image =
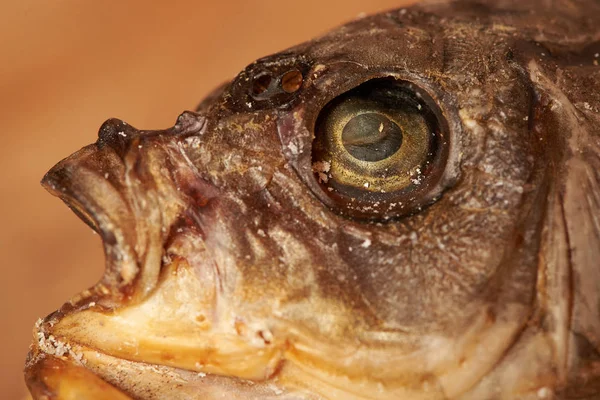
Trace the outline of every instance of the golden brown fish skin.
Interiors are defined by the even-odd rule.
[[[90,371],[135,398],[218,397],[226,387],[235,398],[265,398],[271,384],[282,398],[415,399],[594,399],[600,397],[600,66],[600,2],[576,1],[492,2],[461,1],[420,5],[360,19],[307,43],[253,63],[234,80],[211,95],[192,113],[183,113],[174,128],[163,131],[139,131],[115,119],[101,127],[99,141],[59,163],[43,181],[102,234],[107,255],[107,272],[100,284],[81,294],[37,326],[26,378],[35,397],[36,382],[45,381],[42,365],[50,355]],[[390,78],[414,83],[435,101],[446,124],[447,166],[436,182],[419,193],[423,209],[405,217],[377,222],[345,217],[318,184],[312,170],[312,144],[317,116],[329,101],[368,80]],[[263,96],[252,95],[254,78],[266,73],[278,78],[291,70],[303,73],[302,86],[294,92],[269,88]],[[185,370],[208,374],[210,380],[195,379]],[[245,378],[256,382],[251,388],[239,384]]]

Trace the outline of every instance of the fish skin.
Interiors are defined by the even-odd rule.
[[[102,235],[107,257],[106,273],[101,282],[77,296],[37,325],[25,375],[33,397],[67,398],[64,387],[80,388],[81,381],[70,377],[94,373],[114,388],[136,398],[217,398],[225,393],[233,398],[382,399],[594,399],[600,397],[600,71],[600,2],[591,0],[546,0],[523,2],[502,0],[430,2],[358,19],[316,39],[255,62],[208,97],[192,112],[182,113],[174,127],[163,131],[140,131],[119,120],[108,120],[100,130],[98,141],[57,164],[42,182]],[[329,101],[369,80],[387,77],[409,82],[431,95],[445,124],[447,161],[434,184],[417,192],[422,209],[379,223],[348,217],[320,187],[312,170],[314,127],[321,112]],[[261,97],[252,92],[253,78],[265,72],[277,77],[293,69],[304,76],[300,90],[288,92],[272,86]],[[63,388],[42,371],[65,362]],[[228,358],[232,349],[243,355],[235,362]]]

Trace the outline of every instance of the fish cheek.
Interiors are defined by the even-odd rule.
[[[245,299],[247,304],[262,304],[266,314],[270,304],[279,304],[278,315],[285,315],[294,325],[308,328],[322,338],[345,338],[349,334],[369,340],[382,331],[394,331],[393,337],[407,339],[406,332],[417,335],[438,334],[449,340],[457,340],[465,335],[480,314],[487,322],[480,335],[504,328],[509,332],[499,335],[492,354],[501,353],[526,321],[535,285],[535,251],[538,239],[528,228],[537,225],[540,215],[535,210],[538,191],[527,192],[527,185],[539,185],[531,160],[532,151],[524,134],[529,131],[526,116],[514,116],[505,124],[499,108],[489,109],[487,96],[492,93],[479,88],[479,93],[456,90],[460,121],[465,131],[460,140],[478,145],[463,149],[461,180],[429,208],[399,220],[380,225],[351,220],[337,214],[330,204],[320,202],[305,185],[313,171],[302,160],[309,159],[313,134],[306,124],[312,110],[300,107],[277,114],[277,133],[281,141],[273,152],[275,163],[269,182],[256,194],[257,201],[243,201],[243,208],[229,207],[226,231],[232,232],[234,254],[239,261],[249,255],[250,260],[233,266],[243,277],[244,287],[238,285],[231,297]],[[242,135],[223,138],[227,157],[239,147],[245,152],[260,140],[245,140]],[[238,178],[228,180],[231,193],[241,193],[246,178],[234,169],[229,170]],[[240,154],[243,166],[251,163]],[[516,91],[526,97],[527,93],[520,88]],[[263,159],[263,167],[273,165]],[[243,215],[237,222],[233,215]]]

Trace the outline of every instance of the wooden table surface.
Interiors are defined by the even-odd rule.
[[[294,2],[270,0],[250,1],[206,1],[176,0],[149,2],[138,0],[114,1],[55,0],[46,2],[23,0],[0,3],[0,129],[2,140],[0,148],[1,215],[0,246],[3,259],[0,298],[2,317],[0,336],[3,352],[0,362],[0,399],[21,399],[24,393],[22,370],[34,322],[57,308],[72,295],[91,285],[101,276],[104,261],[99,237],[81,222],[57,199],[46,193],[39,184],[41,177],[56,162],[96,139],[98,126],[109,117],[118,117],[139,128],[156,129],[171,126],[180,112],[194,107],[204,95],[219,83],[229,79],[255,59],[306,40],[358,15],[401,6],[407,0],[306,0]]]

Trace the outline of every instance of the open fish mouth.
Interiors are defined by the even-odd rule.
[[[181,156],[173,146],[160,140],[157,132],[141,132],[120,120],[109,120],[101,126],[97,143],[86,147],[61,162],[46,174],[42,183],[49,191],[59,197],[96,232],[102,237],[106,259],[106,271],[101,283],[112,293],[119,293],[131,302],[144,298],[156,285],[164,254],[164,247],[169,237],[171,228],[184,205],[184,195],[174,196],[180,189],[170,171],[169,165],[178,161],[174,157]],[[99,293],[107,292],[98,286]]]
[[[42,182],[49,191],[59,197],[102,238],[106,260],[106,272],[97,284],[74,297],[60,309],[35,325],[35,345],[29,356],[29,383],[34,393],[51,392],[52,374],[59,370],[63,396],[71,391],[75,397],[94,397],[94,377],[80,387],[80,376],[91,372],[121,387],[136,386],[145,381],[158,399],[173,393],[162,393],[160,382],[177,375],[179,383],[186,382],[183,392],[192,390],[205,398],[220,397],[223,393],[261,396],[284,393],[275,385],[249,385],[246,380],[265,381],[275,374],[280,365],[283,343],[273,343],[273,336],[267,329],[254,332],[228,310],[223,298],[218,268],[204,245],[204,223],[195,208],[207,207],[211,201],[218,201],[216,189],[198,177],[182,149],[190,143],[189,136],[202,134],[206,120],[198,114],[183,113],[173,128],[166,131],[142,132],[119,120],[109,120],[100,129],[98,141],[62,161],[46,174]],[[38,374],[51,376],[41,383]],[[116,394],[109,390],[107,399]],[[150,364],[163,367],[145,368]],[[84,372],[77,365],[85,365]]]
[[[106,259],[106,272],[97,284],[74,297],[61,308],[36,325],[36,345],[30,354],[30,371],[61,369],[68,383],[69,371],[78,369],[55,357],[68,357],[103,377],[122,364],[132,371],[136,361],[159,365],[176,367],[181,374],[185,370],[206,374],[263,380],[273,375],[279,364],[280,346],[267,346],[272,339],[267,331],[250,340],[239,335],[243,324],[238,321],[228,329],[223,329],[231,315],[223,314],[218,268],[208,255],[203,242],[203,225],[193,207],[203,207],[216,198],[216,190],[200,179],[181,148],[188,136],[201,134],[205,123],[204,117],[191,113],[183,113],[174,128],[166,131],[142,132],[119,120],[109,120],[100,129],[98,142],[84,148],[61,162],[45,175],[42,183],[49,191],[59,197],[102,238]],[[223,382],[215,389],[208,378],[201,381],[206,395],[215,395],[223,392]],[[155,386],[160,380],[155,368],[145,370]],[[30,383],[32,390],[48,390],[45,383],[38,386],[35,376]],[[264,393],[256,387],[251,392]]]

